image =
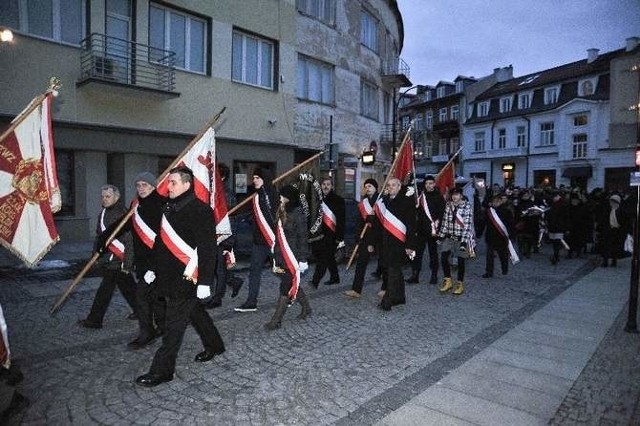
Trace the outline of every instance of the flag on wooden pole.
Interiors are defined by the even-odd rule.
[[[29,267],[33,267],[60,239],[52,215],[61,208],[61,199],[57,177],[52,134],[50,105],[56,90],[52,90],[34,99],[12,122],[11,126],[0,137],[0,216],[0,243],[19,258]]]

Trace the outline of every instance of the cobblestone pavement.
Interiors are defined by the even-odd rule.
[[[342,284],[307,290],[314,313],[306,322],[295,319],[299,305],[290,307],[281,329],[269,333],[261,328],[273,312],[278,280],[265,269],[257,313],[236,313],[232,310],[246,298],[246,284],[237,299],[225,299],[223,307],[210,311],[226,345],[227,353],[203,365],[193,362],[194,355],[203,349],[194,330],[188,329],[177,363],[176,380],[151,389],[137,387],[133,378],[146,372],[159,342],[141,351],[128,351],[125,344],[135,336],[138,324],[126,319],[129,311],[121,296],[114,297],[102,330],[88,330],[76,326],[76,320],[87,314],[100,278],[88,277],[55,316],[49,316],[48,309],[69,283],[70,274],[60,270],[29,273],[0,269],[0,297],[9,326],[12,351],[26,377],[19,390],[32,401],[27,410],[13,422],[25,424],[210,424],[275,425],[372,424],[420,393],[550,301],[596,265],[595,259],[567,259],[552,267],[548,261],[549,247],[543,247],[543,252],[513,267],[509,274],[488,280],[480,277],[484,271],[484,251],[468,267],[464,296],[438,295],[437,286],[422,284],[407,286],[407,304],[386,312],[376,309],[379,281],[367,280],[362,299],[351,300],[342,295],[350,286],[354,270],[342,274]],[[583,388],[574,388],[557,414],[559,421],[575,412],[572,402],[579,400]]]

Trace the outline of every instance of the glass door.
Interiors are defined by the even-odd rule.
[[[106,36],[105,47],[106,51],[105,66],[105,74],[109,74],[113,80],[124,83],[131,83],[131,57],[132,53],[131,32],[131,13],[132,9],[131,0],[106,0]]]

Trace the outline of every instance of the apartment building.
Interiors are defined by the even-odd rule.
[[[492,183],[521,186],[544,185],[556,186],[563,185],[577,186],[590,190],[600,186],[615,189],[627,188],[629,181],[629,174],[634,168],[635,135],[631,128],[631,122],[637,123],[632,115],[628,113],[629,107],[637,103],[638,77],[630,71],[633,64],[640,62],[638,38],[629,38],[625,48],[602,54],[596,49],[589,49],[585,59],[495,84],[468,104],[469,116],[464,125],[464,143],[463,158],[465,175],[481,177]]]
[[[14,30],[14,41],[0,46],[0,127],[8,124],[34,96],[44,91],[49,77],[59,77],[63,86],[54,104],[54,135],[64,209],[56,217],[59,233],[65,239],[86,239],[94,234],[101,185],[108,182],[120,186],[127,201],[134,197],[133,176],[144,170],[160,173],[219,110],[227,107],[217,126],[217,158],[232,168],[232,187],[240,199],[249,192],[251,170],[258,165],[278,175],[331,144],[334,161],[325,166],[341,170],[338,176],[339,189],[348,196],[356,197],[360,176],[382,175],[391,153],[381,138],[383,124],[392,121],[393,95],[399,86],[407,83],[408,70],[399,58],[404,36],[402,19],[395,0],[185,0],[163,1],[137,0],[50,0],[36,3],[17,0],[0,1],[0,27]],[[358,156],[374,141],[380,142],[378,165],[363,169]]]

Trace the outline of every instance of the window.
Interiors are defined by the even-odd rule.
[[[445,86],[440,86],[442,87],[438,87],[436,91],[437,98],[441,98],[445,96]]]
[[[489,111],[489,102],[482,102],[478,104],[478,117],[483,117],[488,115]]]
[[[507,144],[506,129],[502,128],[498,130],[498,149],[505,149]]]
[[[589,96],[594,94],[594,90],[595,84],[593,80],[589,79],[590,80],[586,80],[580,81],[578,86],[579,90],[578,96]]]
[[[454,105],[450,107],[451,120],[456,120],[456,122],[459,118],[459,107],[458,105]]]
[[[269,89],[273,89],[274,59],[274,43],[268,40],[234,30],[232,38],[232,80],[238,82],[258,86]]]
[[[332,104],[334,100],[334,66],[299,54],[298,60],[297,77],[297,96],[298,98],[326,104]]]
[[[439,122],[443,122],[447,120],[447,109],[446,107],[444,108],[440,108],[439,111]]]
[[[431,101],[432,99],[432,94],[431,90],[427,90],[425,93],[425,101]]]
[[[366,10],[362,10],[361,15],[361,36],[360,40],[362,44],[376,52],[378,51],[378,20]]]
[[[578,127],[585,126],[588,124],[588,119],[586,115],[578,115],[573,117],[573,123],[574,127]]]
[[[424,130],[424,123],[423,114],[416,114],[415,121],[416,119],[415,129],[418,130]]]
[[[425,120],[426,129],[431,130],[433,127],[433,112],[432,110],[428,110],[426,113]]]
[[[477,152],[481,152],[485,151],[485,132],[475,132],[474,135],[475,144],[474,151]]]
[[[540,143],[542,146],[555,145],[554,136],[554,122],[545,122],[540,124]]]
[[[414,147],[414,158],[418,159],[422,159],[424,156],[424,151],[422,142],[415,142]]]
[[[464,86],[463,81],[457,81],[455,87],[455,92],[458,93],[462,93],[464,88]]]
[[[447,148],[448,143],[447,139],[440,139],[439,142],[439,155],[444,155],[449,153],[448,149]]]
[[[532,99],[531,93],[520,93],[518,96],[518,108],[522,110],[530,108],[531,104],[531,97]]]
[[[362,79],[361,84],[361,114],[371,119],[378,120],[378,90],[376,86]]]
[[[411,117],[408,115],[403,115],[400,120],[402,129],[405,130],[409,127],[411,121]]]
[[[503,113],[510,112],[511,110],[512,102],[512,98],[510,97],[500,98],[500,112]]]
[[[298,10],[304,14],[319,20],[329,25],[335,24],[335,18],[336,4],[335,0],[297,0],[296,2]]]
[[[451,153],[454,153],[458,151],[460,142],[458,137],[453,137],[455,138],[451,138]]]
[[[428,140],[424,145],[424,157],[427,158],[431,158],[433,155],[433,145],[432,141]]]
[[[86,0],[40,0],[36,1],[16,0],[1,0],[0,5],[0,24],[13,28],[32,35],[70,44],[78,45],[86,33],[86,24],[85,20],[86,10]]]
[[[587,134],[573,134],[573,159],[586,158],[587,156],[587,145],[588,139]]]
[[[526,127],[524,126],[517,126],[516,130],[517,132],[517,147],[526,147],[527,145]]]
[[[559,89],[556,87],[552,87],[554,88],[546,88],[544,92],[544,104],[547,105],[552,104],[557,102],[558,100]]]
[[[205,67],[206,61],[205,57],[207,41],[206,39],[208,31],[206,22],[202,19],[158,5],[152,4],[149,11],[149,43],[151,60],[161,60],[164,53],[157,53],[156,49],[169,50],[175,52],[175,66],[181,69],[205,74]]]

